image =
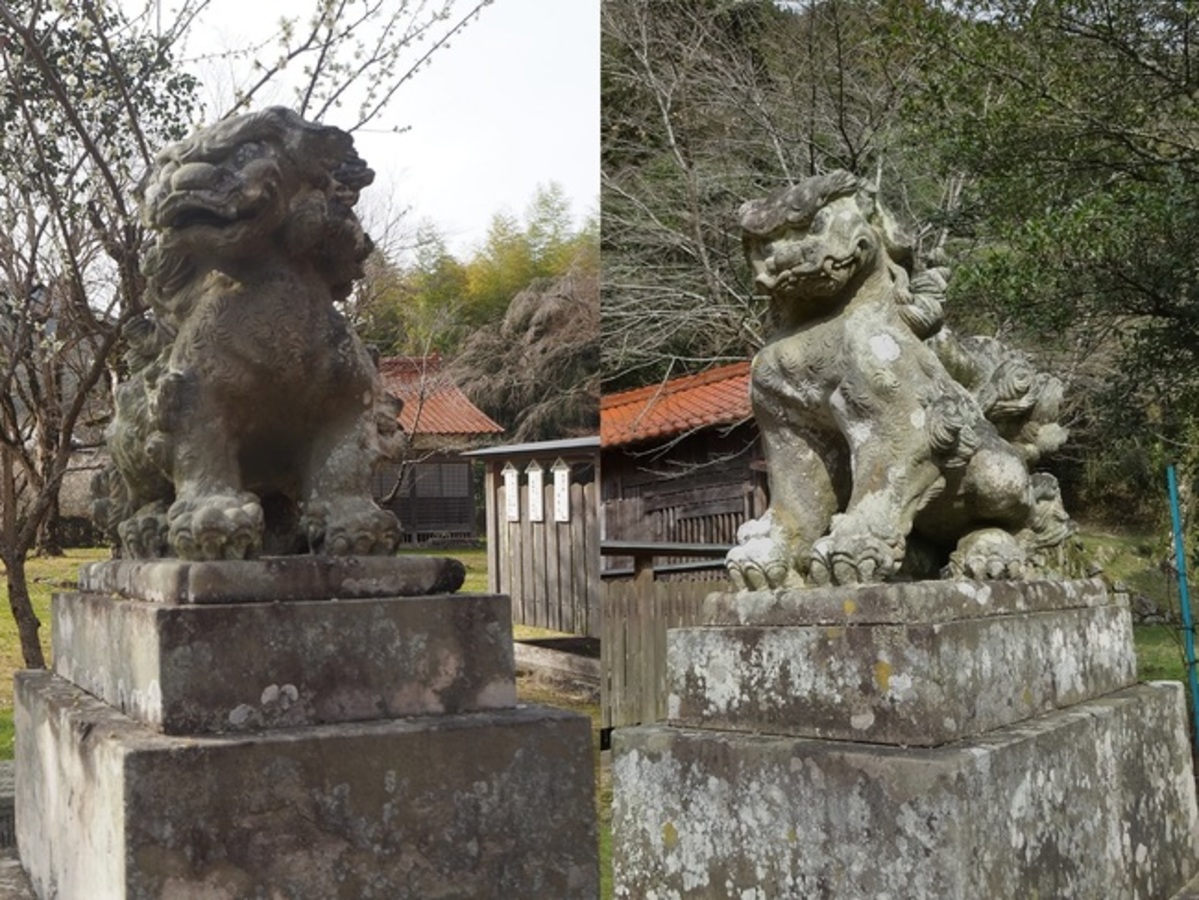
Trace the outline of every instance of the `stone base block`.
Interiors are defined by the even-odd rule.
[[[598,873],[589,721],[581,716],[538,708],[280,730],[252,736],[171,737],[152,732],[48,672],[22,672],[16,682],[18,844],[22,860],[39,897],[147,900],[168,897],[213,900],[304,900],[534,898],[588,898],[598,896]]]
[[[135,719],[169,734],[226,732],[514,707],[516,701],[509,598],[501,595],[465,595],[371,599],[189,605],[158,604],[93,593],[56,594],[52,608],[55,672]]]
[[[80,569],[79,587],[86,592],[118,594],[125,597],[155,602],[191,604],[413,596],[455,592],[465,579],[465,568],[458,559],[422,556],[356,556],[338,557],[297,555],[246,560],[194,561],[175,559],[151,560],[111,560],[87,564]]]
[[[1111,598],[1100,580],[1057,583],[1005,583],[935,582],[805,591],[762,592],[709,597],[705,626],[671,629],[667,638],[668,720],[675,725],[911,746],[935,746],[981,733],[1130,686],[1137,678],[1128,606]]]
[[[977,738],[936,749],[915,749],[653,726],[619,730],[614,734],[614,854],[616,898],[705,898],[959,898],[963,900],[1045,897],[1058,899],[1169,898],[1196,872],[1199,826],[1181,686],[1172,682],[1137,686]]]

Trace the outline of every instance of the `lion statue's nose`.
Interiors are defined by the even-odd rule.
[[[222,170],[216,166],[203,162],[191,162],[181,165],[171,176],[171,188],[176,191],[183,191],[211,187],[221,180]]]
[[[793,271],[804,273],[817,271],[821,266],[824,255],[822,247],[813,242],[790,241],[775,246],[771,255],[773,263],[773,270],[767,269],[777,275],[782,272]]]
[[[799,245],[793,242],[779,242],[773,245],[771,253],[767,263],[767,271],[775,275],[793,267],[801,262],[804,256]]]

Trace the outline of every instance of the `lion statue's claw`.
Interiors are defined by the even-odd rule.
[[[769,511],[765,516],[746,522],[739,527],[737,534],[738,545],[731,550],[726,558],[726,566],[730,579],[738,590],[764,590],[795,585],[799,583],[799,577],[789,554],[789,548],[792,542],[785,530],[779,527]]]
[[[979,580],[1016,580],[1035,575],[1039,570],[1027,550],[1015,536],[999,528],[984,528],[964,536],[951,556],[944,575],[952,578]]]
[[[195,560],[244,559],[255,556],[260,552],[264,523],[263,510],[254,495],[243,492],[229,492],[202,497],[179,499],[171,506],[167,517],[169,525],[169,542],[181,558]]]
[[[809,579],[818,586],[865,584],[881,581],[894,574],[898,567],[896,559],[902,557],[891,543],[871,534],[851,534],[839,539],[833,536],[824,538],[814,544],[809,560]]]
[[[310,545],[315,552],[336,556],[359,555],[379,555],[393,552],[399,543],[399,524],[394,515],[358,498],[351,497],[340,500],[313,502],[306,506],[304,526]]]
[[[761,560],[752,559],[742,548],[734,548],[726,560],[726,566],[731,580],[738,590],[765,590],[785,585],[788,580],[788,568],[785,562],[776,558]]]
[[[122,544],[135,558],[156,559],[166,555],[168,547],[168,525],[166,504],[161,502],[153,502],[139,509],[135,515],[120,523],[118,533]]]

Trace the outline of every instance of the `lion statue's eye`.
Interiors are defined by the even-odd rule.
[[[248,142],[237,147],[232,157],[231,161],[235,167],[239,168],[268,154],[267,146],[260,142]]]
[[[801,212],[796,211],[792,211],[787,214],[783,231],[783,236],[791,235],[801,233],[807,231],[811,220],[810,217]]]

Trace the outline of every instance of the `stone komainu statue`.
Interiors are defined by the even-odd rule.
[[[157,236],[143,263],[149,312],[126,329],[128,378],[118,386],[108,442],[114,465],[98,479],[97,520],[128,557],[245,558],[267,553],[389,553],[398,541],[398,521],[372,501],[369,490],[372,467],[396,437],[396,402],[383,393],[375,364],[334,304],[346,297],[372,247],[353,210],[360,191],[374,179],[345,132],[305,121],[289,109],[273,108],[224,120],[161,152],[141,188],[141,219]]]
[[[1073,531],[1053,476],[1030,471],[1040,456],[1059,447],[1067,435],[1057,421],[1063,388],[1056,378],[1035,371],[1026,357],[987,337],[959,340],[942,323],[947,271],[936,268],[914,271],[913,248],[872,191],[849,173],[840,171],[808,180],[741,207],[744,246],[760,292],[768,295],[778,330],[752,361],[751,396],[766,455],[771,497],[766,514],[742,526],[726,565],[739,588],[862,583],[909,577],[1015,578],[1045,574],[1049,549],[1064,544]]]

